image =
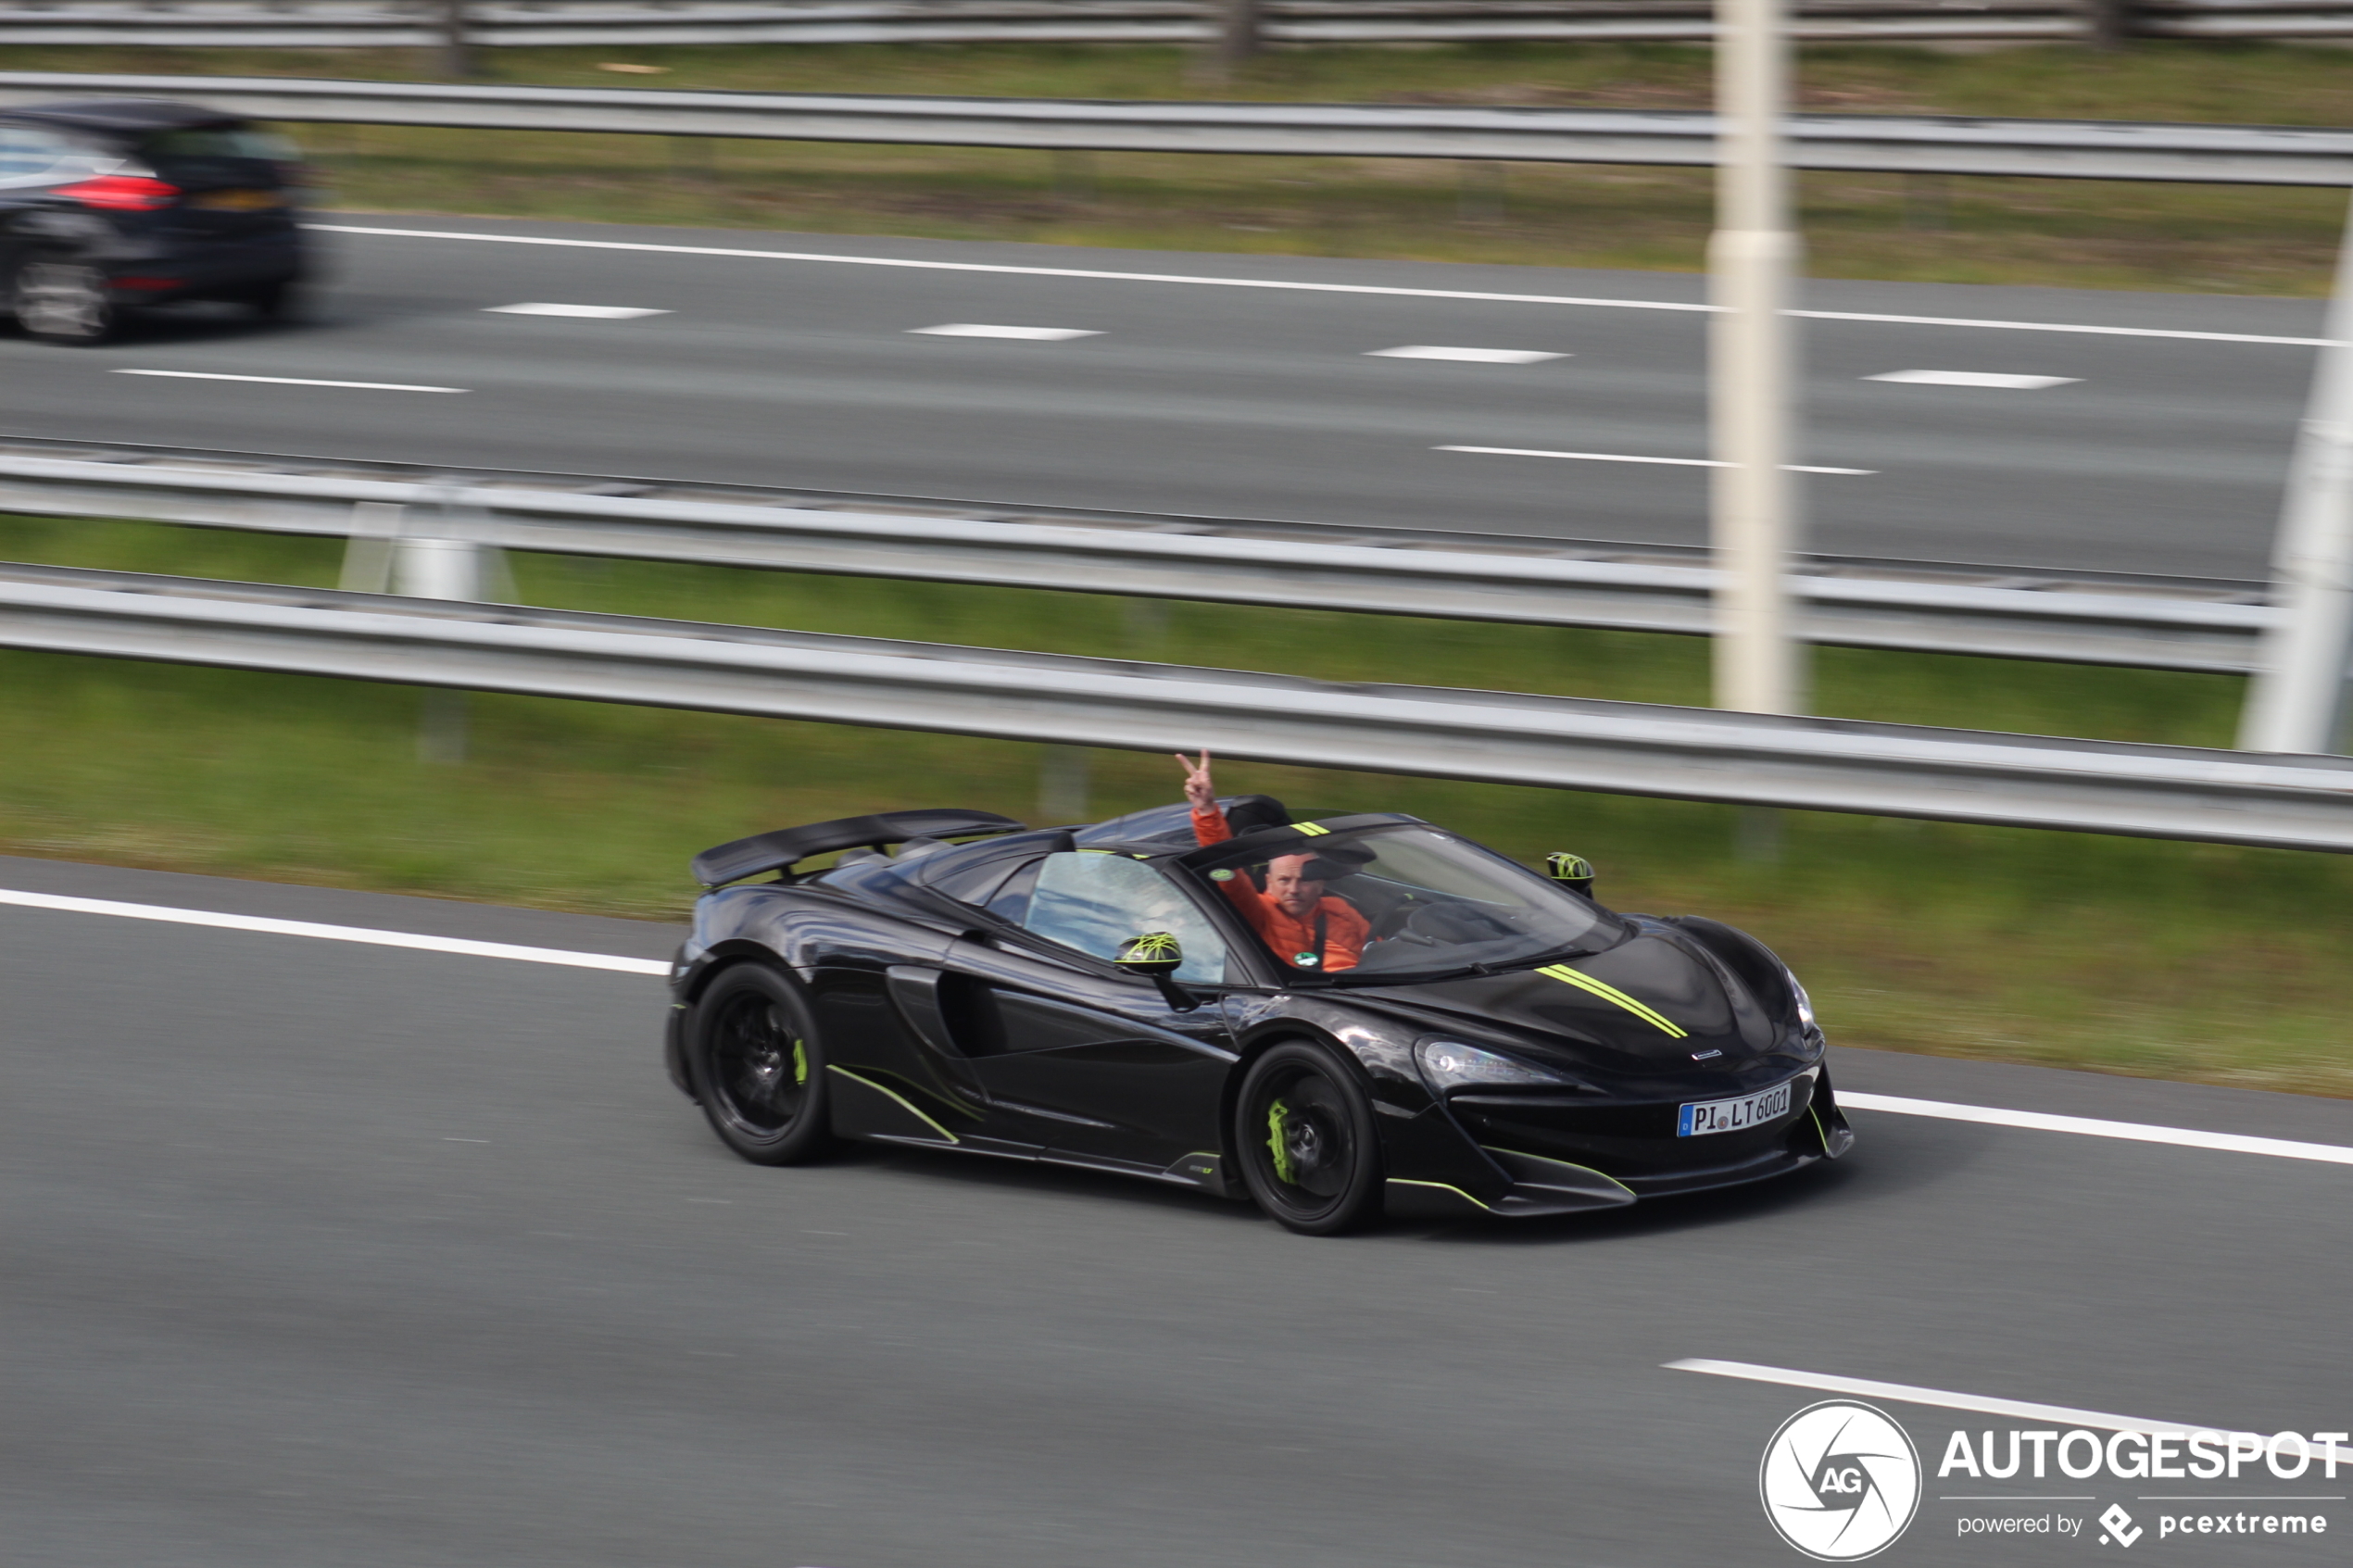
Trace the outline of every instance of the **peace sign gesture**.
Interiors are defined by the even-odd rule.
[[[1184,791],[1187,801],[1195,810],[1214,809],[1215,803],[1215,792],[1212,779],[1210,755],[1204,747],[1196,762],[1179,752],[1175,758],[1186,770]]]

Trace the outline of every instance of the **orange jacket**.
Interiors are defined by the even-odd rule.
[[[1327,895],[1304,920],[1288,914],[1243,873],[1237,872],[1216,884],[1277,960],[1294,968],[1334,972],[1357,966],[1369,932],[1369,922],[1344,899]],[[1205,846],[1227,841],[1234,836],[1221,809],[1212,806],[1208,810],[1194,809],[1191,819],[1198,844]],[[1324,930],[1319,960],[1302,963],[1302,958],[1317,958],[1316,926],[1320,916]]]

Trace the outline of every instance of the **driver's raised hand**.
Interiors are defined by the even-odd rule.
[[[1180,753],[1175,756],[1186,771],[1184,793],[1189,805],[1198,811],[1214,809],[1215,803],[1215,792],[1212,777],[1210,754],[1203,748],[1197,762]]]

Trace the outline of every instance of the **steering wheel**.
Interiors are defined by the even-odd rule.
[[[1510,934],[1508,929],[1484,913],[1441,903],[1415,907],[1404,926],[1405,935],[1434,944],[1471,943]]]
[[[1418,910],[1427,907],[1416,902],[1409,895],[1382,914],[1373,925],[1368,935],[1369,941],[1380,941],[1394,938],[1406,929],[1408,923]]]

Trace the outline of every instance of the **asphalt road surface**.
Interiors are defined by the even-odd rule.
[[[8,1073],[6,1560],[20,1568],[391,1568],[484,1564],[592,1568],[1140,1568],[1787,1564],[1802,1561],[1769,1534],[1755,1494],[1763,1445],[1815,1392],[1667,1369],[1679,1358],[1712,1358],[2261,1433],[2346,1429],[2353,1404],[2343,1319],[2353,1228],[2347,1166],[1862,1111],[1850,1160],[1771,1185],[1580,1221],[1397,1229],[1338,1242],[1290,1236],[1240,1206],[1080,1174],[899,1152],[773,1172],[725,1156],[656,1064],[660,983],[632,974],[0,906]],[[0,862],[0,886],[659,959],[673,938],[660,926],[19,860]],[[1842,1087],[2353,1145],[2353,1104],[1843,1052]],[[2233,1487],[2140,1482],[1937,1483],[1888,1564],[2115,1561],[2092,1537],[1957,1539],[1956,1489],[2089,1496],[1995,1509],[2084,1515],[2116,1501],[2153,1524],[2143,1492],[2344,1496],[2348,1482],[2256,1480]],[[2161,1542],[2151,1528],[2126,1562],[2341,1563],[2353,1514],[2340,1500],[2225,1504],[2329,1517],[2328,1537]],[[1950,1430],[2006,1424],[1922,1402],[1883,1402],[1934,1465]]]
[[[458,219],[342,217],[329,235],[338,276],[311,324],[260,327],[220,307],[91,353],[0,341],[0,429],[18,434],[1088,507],[1685,544],[1705,537],[1704,282],[1685,275],[1134,252]],[[2265,576],[2286,458],[2310,372],[2320,302],[1824,281],[1807,286],[1809,307],[1871,318],[1806,322],[1808,467],[1861,470],[1808,475],[1814,548],[1843,554],[2238,578]],[[945,335],[940,326],[1029,329],[1066,337]],[[619,317],[509,313],[514,304],[606,308]],[[1486,359],[1390,356],[1397,348],[1480,351]]]

